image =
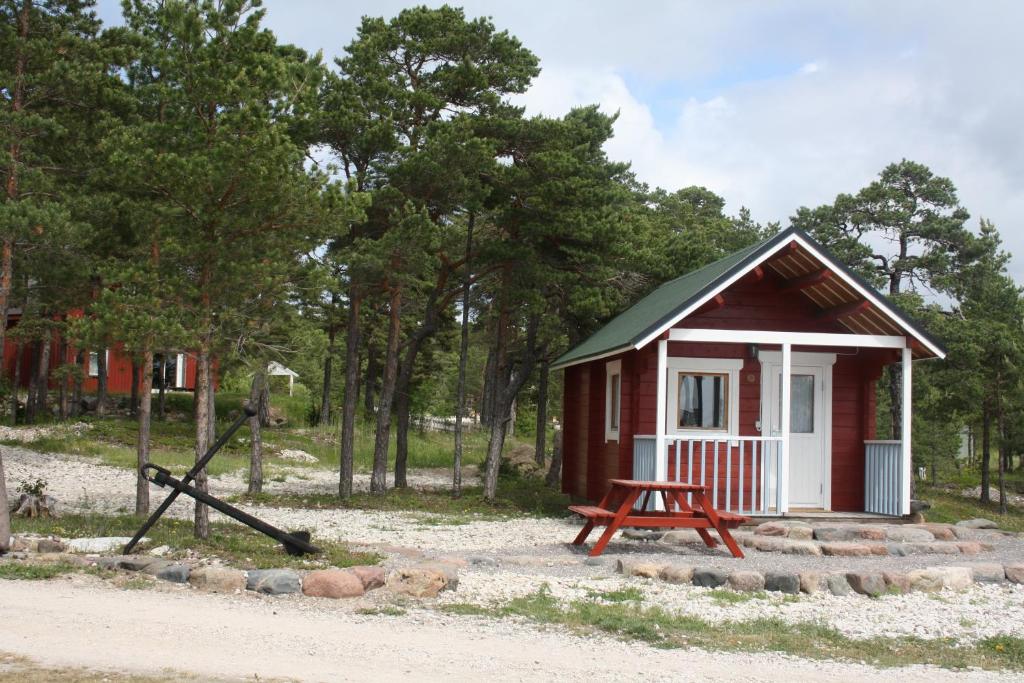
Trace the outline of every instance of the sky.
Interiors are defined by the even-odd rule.
[[[703,185],[725,198],[731,214],[745,206],[759,222],[779,221],[784,227],[797,208],[829,203],[841,192],[853,193],[871,182],[886,165],[907,157],[954,181],[974,229],[980,216],[995,222],[1013,259],[1009,270],[1024,284],[1024,147],[1024,90],[1022,86],[1024,3],[989,0],[976,3],[930,0],[819,2],[812,0],[741,1],[467,0],[459,4],[470,17],[489,16],[499,29],[509,31],[540,58],[542,72],[519,101],[531,113],[561,116],[574,106],[594,104],[620,115],[606,152],[616,160],[629,161],[640,180],[671,191],[691,185]],[[334,59],[352,39],[362,15],[391,17],[412,3],[389,0],[265,0],[266,24],[282,40]],[[120,23],[120,1],[98,0],[98,12],[107,24]]]

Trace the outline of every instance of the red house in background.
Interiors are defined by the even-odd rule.
[[[796,510],[869,512],[897,516],[910,512],[912,361],[946,356],[942,347],[909,318],[802,231],[791,229],[661,286],[555,362],[554,368],[564,368],[562,489],[575,497],[593,501],[604,496],[609,478],[680,481],[705,484],[718,508],[750,515],[785,515]],[[876,382],[887,364],[902,364],[902,440],[876,440]]]
[[[130,394],[132,389],[132,361],[119,342],[106,349],[108,388],[109,394]],[[194,390],[197,362],[192,354],[180,352],[167,353],[165,388],[169,390]],[[8,335],[5,339],[2,359],[4,376],[10,381],[14,381],[16,361],[21,365],[18,377],[19,388],[26,389],[29,385],[34,351],[31,344],[23,345],[19,358],[17,342]],[[94,393],[97,389],[99,370],[98,352],[86,352],[82,360],[83,384],[82,389],[85,394]],[[66,357],[61,359],[61,338],[55,333],[50,341],[50,358],[49,365],[51,376],[54,369],[66,363],[74,363],[78,350],[69,346],[65,349]],[[160,387],[161,354],[155,356],[153,370],[154,376],[153,387]],[[8,329],[16,328],[22,314],[15,310],[8,313]]]

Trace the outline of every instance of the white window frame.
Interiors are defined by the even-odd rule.
[[[99,377],[98,352],[89,352],[87,362],[87,377]],[[109,378],[110,362],[110,355],[109,348],[105,350],[106,370]],[[95,372],[93,369],[95,362]]]
[[[619,442],[619,436],[621,432],[621,392],[622,382],[621,359],[605,363],[605,370],[606,379],[605,388],[605,442]],[[616,401],[618,412],[615,420],[617,427],[612,428],[612,376],[619,376]]]
[[[739,376],[744,364],[744,359],[668,357],[666,361],[667,370],[666,423],[666,435],[689,437],[698,439],[707,438],[711,435],[739,435]],[[717,374],[726,375],[728,379],[726,412],[727,420],[726,429],[688,429],[678,427],[679,377],[680,373],[707,374]]]

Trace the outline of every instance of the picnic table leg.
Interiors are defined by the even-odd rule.
[[[695,493],[694,498],[702,508],[707,516],[711,525],[715,528],[722,540],[733,556],[740,559],[744,558],[744,554],[727,529],[709,500],[705,493]]]
[[[708,548],[715,548],[718,544],[711,536],[707,530],[702,528],[695,528],[695,530]],[[682,492],[672,492],[672,496],[675,500],[681,511],[692,511],[692,507],[686,503],[685,496]]]
[[[640,495],[640,490],[630,490],[619,507],[614,517],[608,524],[608,526],[589,553],[590,557],[595,557],[601,554],[613,536],[618,530],[627,515]]]
[[[574,545],[580,545],[585,542],[594,527],[594,521],[588,519],[583,528],[572,543]]]

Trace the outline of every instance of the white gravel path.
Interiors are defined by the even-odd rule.
[[[730,604],[714,600],[709,590],[614,574],[615,557],[648,558],[654,560],[761,570],[776,568],[783,563],[825,563],[831,570],[854,569],[859,561],[881,570],[880,560],[851,558],[803,558],[748,551],[748,560],[734,560],[725,554],[692,547],[669,549],[638,541],[615,540],[599,566],[584,564],[585,555],[567,545],[580,526],[575,519],[520,518],[508,520],[469,519],[468,523],[450,524],[426,514],[349,510],[321,510],[249,507],[255,514],[282,528],[313,530],[314,537],[336,539],[383,552],[390,567],[410,562],[419,556],[464,558],[472,561],[461,572],[459,591],[441,594],[440,602],[500,603],[514,597],[531,594],[545,584],[561,600],[595,599],[595,594],[634,585],[644,593],[643,605],[697,616],[715,622],[775,617],[791,622],[817,622],[833,626],[846,635],[859,638],[894,634],[969,641],[997,634],[1024,635],[1024,586],[975,586],[965,592],[930,595],[919,593],[870,599],[856,595],[841,597],[826,595],[785,598],[777,594]],[[129,510],[133,507],[134,473],[72,456],[48,455],[2,446],[9,487],[38,476],[49,480],[49,491],[69,508],[109,513]],[[975,557],[921,556],[886,560],[905,564],[964,564],[973,561],[1001,562],[1021,557],[1024,539],[1002,539],[995,551]],[[334,472],[296,467],[285,482],[268,482],[267,491],[307,491],[312,487],[334,490]],[[211,492],[225,496],[245,490],[241,476],[235,475],[211,479]],[[447,486],[447,472],[415,472],[411,478],[414,486]],[[171,510],[175,516],[192,517],[192,505],[181,499]],[[153,488],[153,500],[160,500],[166,492]]]

